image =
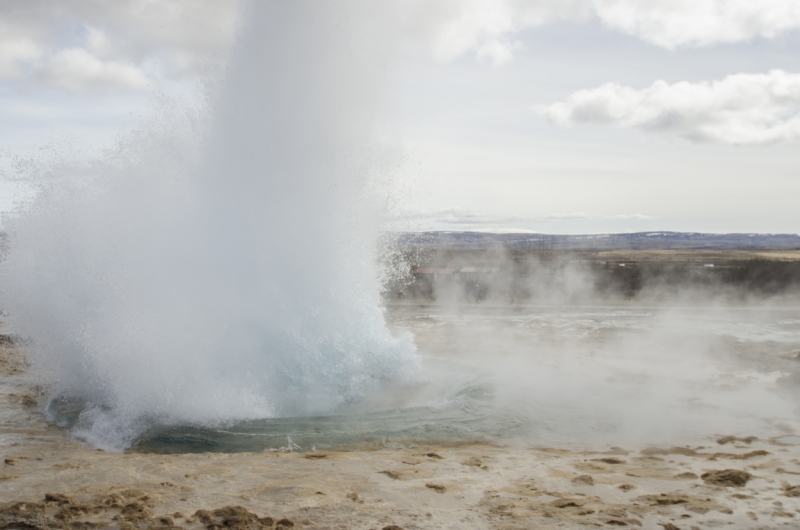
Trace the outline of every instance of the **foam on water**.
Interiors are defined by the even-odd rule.
[[[370,33],[380,31],[367,2],[255,1],[244,10],[242,32],[225,78],[205,112],[166,108],[158,119],[127,136],[117,148],[96,161],[52,165],[40,175],[41,192],[33,204],[7,223],[9,251],[0,273],[3,307],[14,330],[32,341],[34,369],[55,397],[84,403],[73,432],[102,448],[121,449],[154,424],[212,424],[247,419],[331,413],[358,402],[389,385],[414,383],[420,370],[410,336],[396,337],[388,332],[379,303],[379,282],[374,249],[380,218],[380,191],[372,183],[382,160],[372,139],[386,53]]]

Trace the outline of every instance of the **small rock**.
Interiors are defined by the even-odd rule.
[[[424,457],[425,456],[429,458],[438,459],[443,459],[443,457],[434,452],[428,452],[430,453],[425,453]]]
[[[122,508],[120,515],[125,519],[131,521],[138,521],[146,519],[152,516],[152,512],[144,505],[138,502],[132,502]]]
[[[692,480],[701,478],[696,474],[691,472],[685,472],[675,475],[676,480],[677,479],[684,480]]]
[[[631,524],[641,526],[641,522],[635,519],[629,518],[616,518],[614,519],[607,519],[605,522],[606,525],[619,526],[627,526]]]
[[[627,484],[622,484],[618,486],[618,488],[624,491],[630,491],[636,488],[636,486],[631,484],[629,484],[625,483]]]
[[[0,334],[0,346],[5,347],[12,347],[16,345],[20,342],[19,338],[13,335],[9,334]]]
[[[53,494],[47,493],[49,494],[45,494],[45,503],[55,503],[59,505],[71,504],[72,500],[68,496],[61,494]]]
[[[742,442],[748,444],[752,443],[754,441],[758,440],[758,438],[754,436],[750,436],[741,438],[734,436],[725,436],[718,439],[717,442],[718,444],[723,445],[734,442]]]
[[[580,485],[584,485],[593,486],[594,482],[593,477],[589,475],[580,475],[572,479],[572,483]]]
[[[764,450],[757,450],[753,451],[743,454],[735,456],[731,458],[738,459],[747,459],[760,456],[766,456],[770,454],[770,453]]]
[[[387,476],[392,479],[397,480],[401,477],[398,473],[391,471],[387,470],[385,471],[380,471],[379,473]]]
[[[659,495],[646,495],[636,498],[639,500],[646,502],[652,506],[668,506],[687,503],[689,502],[689,497],[684,494],[674,492],[672,493],[663,493]]]
[[[202,509],[195,512],[194,517],[211,530],[224,528],[246,530],[251,530],[259,528],[272,528],[274,524],[274,519],[270,517],[260,517],[241,506],[232,505],[223,507],[212,511]],[[189,518],[185,520],[185,524],[193,524],[195,519]],[[175,518],[179,515],[183,518],[183,514],[176,513]]]
[[[732,469],[724,469],[726,470],[711,471],[700,476],[706,484],[716,485],[726,487],[742,487],[753,477],[749,472]]]
[[[612,457],[606,457],[604,458],[594,459],[592,460],[597,461],[605,463],[615,465],[624,464],[627,462],[621,459]]]
[[[573,499],[559,499],[550,503],[553,507],[559,508],[580,507],[586,502],[581,500]]]
[[[443,494],[447,491],[445,486],[437,484],[427,483],[426,487],[433,490],[437,493]]]
[[[800,485],[791,486],[787,484],[784,488],[784,495],[788,497],[800,497]]]
[[[643,449],[640,454],[647,456],[666,455],[678,454],[685,456],[696,456],[699,454],[697,452],[689,448],[681,447],[672,447],[668,449],[654,447]]]

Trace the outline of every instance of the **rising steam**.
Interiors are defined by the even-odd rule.
[[[205,111],[163,108],[160,117],[124,138],[116,150],[90,162],[57,164],[41,174],[39,198],[8,223],[9,246],[0,277],[3,306],[14,329],[31,342],[35,369],[53,395],[83,400],[86,404],[75,431],[100,447],[123,448],[152,422],[205,424],[241,419],[331,412],[358,401],[388,382],[413,382],[419,369],[410,337],[395,338],[388,332],[380,306],[374,246],[380,219],[380,190],[372,185],[380,153],[372,140],[386,53],[368,33],[380,28],[359,2],[253,2],[243,13],[241,34],[224,79]]]

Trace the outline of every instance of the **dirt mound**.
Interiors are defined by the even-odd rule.
[[[749,472],[732,469],[724,469],[726,470],[712,471],[702,474],[701,479],[707,484],[728,487],[744,487],[753,477]]]

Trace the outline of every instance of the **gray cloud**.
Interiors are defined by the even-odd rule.
[[[649,87],[640,90],[614,83],[608,83],[595,88],[573,92],[566,101],[535,107],[536,111],[556,125],[567,126],[578,123],[608,124],[669,134],[691,140],[735,144],[765,144],[800,140],[800,75],[774,70],[764,74],[739,74],[729,76],[719,81],[695,83],[683,82],[669,84],[664,81],[657,81]]]

